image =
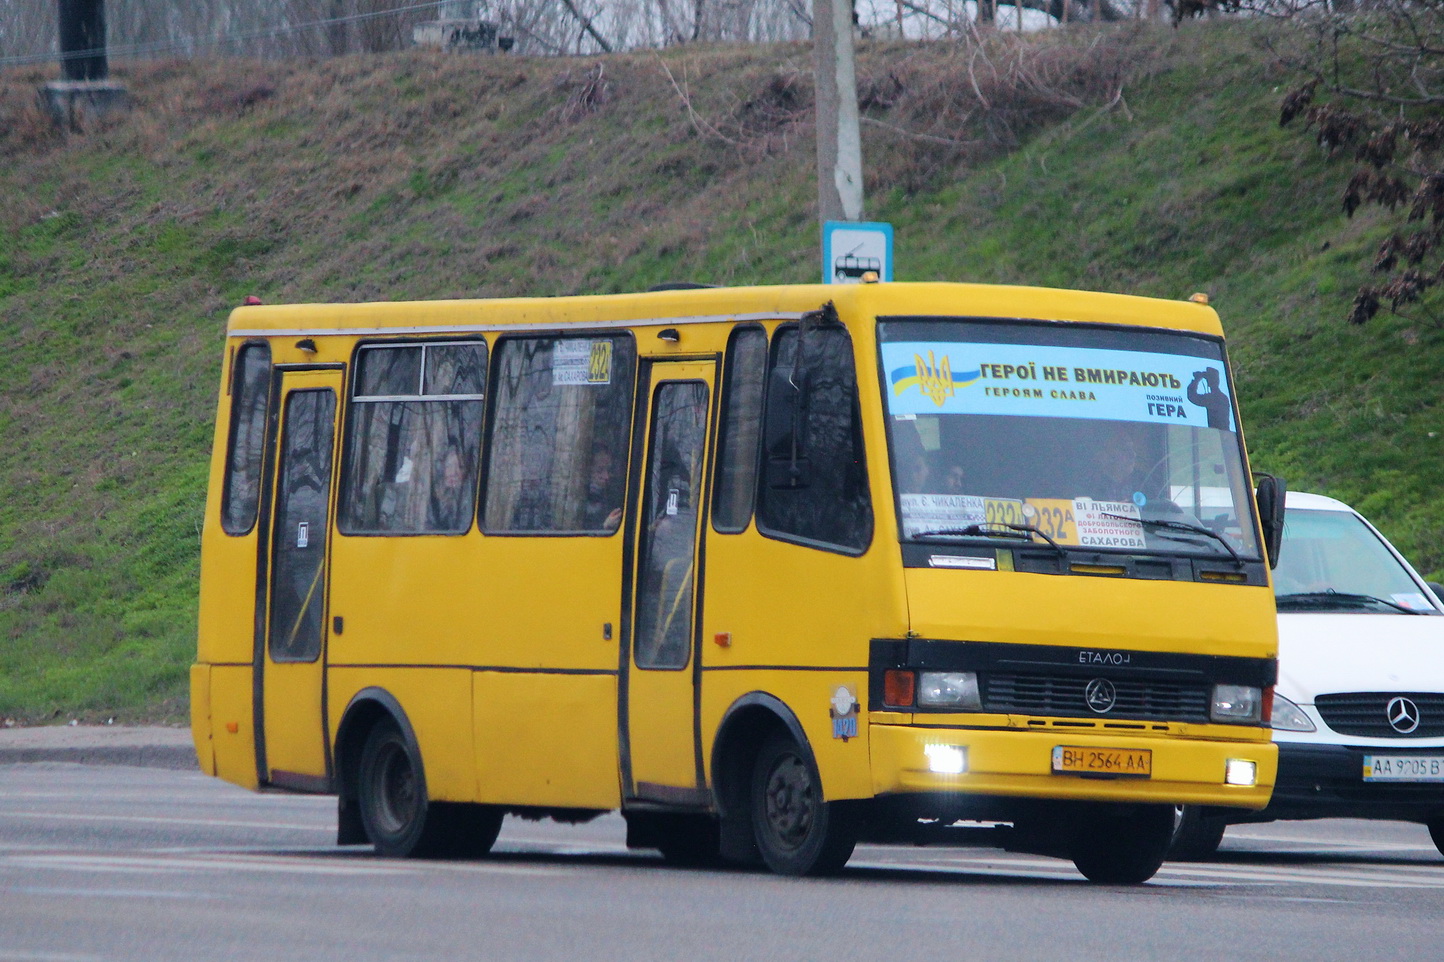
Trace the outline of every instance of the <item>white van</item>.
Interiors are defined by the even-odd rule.
[[[1228,823],[1333,817],[1403,820],[1427,824],[1435,845],[1444,853],[1444,603],[1444,588],[1426,583],[1382,535],[1348,504],[1320,495],[1289,492],[1282,545],[1274,578],[1280,640],[1278,681],[1273,706],[1274,739],[1280,748],[1278,778],[1269,807],[1257,812],[1184,808],[1170,858],[1186,860],[1206,857],[1216,851]]]

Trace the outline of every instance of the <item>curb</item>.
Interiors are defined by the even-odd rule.
[[[199,767],[189,728],[154,727],[57,725],[0,729],[0,765],[55,763],[86,765],[109,765],[196,771]]]
[[[189,746],[154,745],[150,746],[115,746],[28,748],[0,748],[0,765],[44,763],[55,762],[88,765],[112,765],[180,770],[199,770],[195,749]]]

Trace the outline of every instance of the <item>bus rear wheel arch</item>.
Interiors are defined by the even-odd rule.
[[[339,840],[342,844],[370,842],[379,855],[390,857],[478,857],[489,852],[499,833],[504,813],[500,807],[433,801],[427,793],[424,765],[418,744],[399,706],[388,696],[356,701],[347,712],[337,740],[338,782],[340,822]]]
[[[362,748],[357,776],[358,803],[361,820],[367,836],[381,856],[399,857],[427,853],[427,818],[429,814],[424,779],[417,759],[413,758],[398,726],[389,719],[374,725]]]

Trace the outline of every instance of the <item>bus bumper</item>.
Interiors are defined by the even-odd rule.
[[[874,796],[904,795],[981,796],[1063,800],[1208,805],[1260,810],[1268,803],[1277,774],[1277,747],[1270,741],[1223,741],[1172,735],[1166,737],[1050,731],[937,728],[875,724],[870,727],[871,762]],[[1054,749],[1060,747],[1150,752],[1151,771],[1147,776],[1059,773],[1053,770]],[[1252,762],[1253,784],[1229,784],[1226,775],[1232,771],[1236,780],[1249,772],[1248,764]]]

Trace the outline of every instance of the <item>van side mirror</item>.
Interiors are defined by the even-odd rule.
[[[1269,474],[1257,474],[1256,502],[1270,568],[1276,568],[1283,535],[1285,515],[1286,483],[1281,479]]]
[[[1444,584],[1437,582],[1430,581],[1426,583],[1427,587],[1434,593],[1435,597],[1444,602]]]

